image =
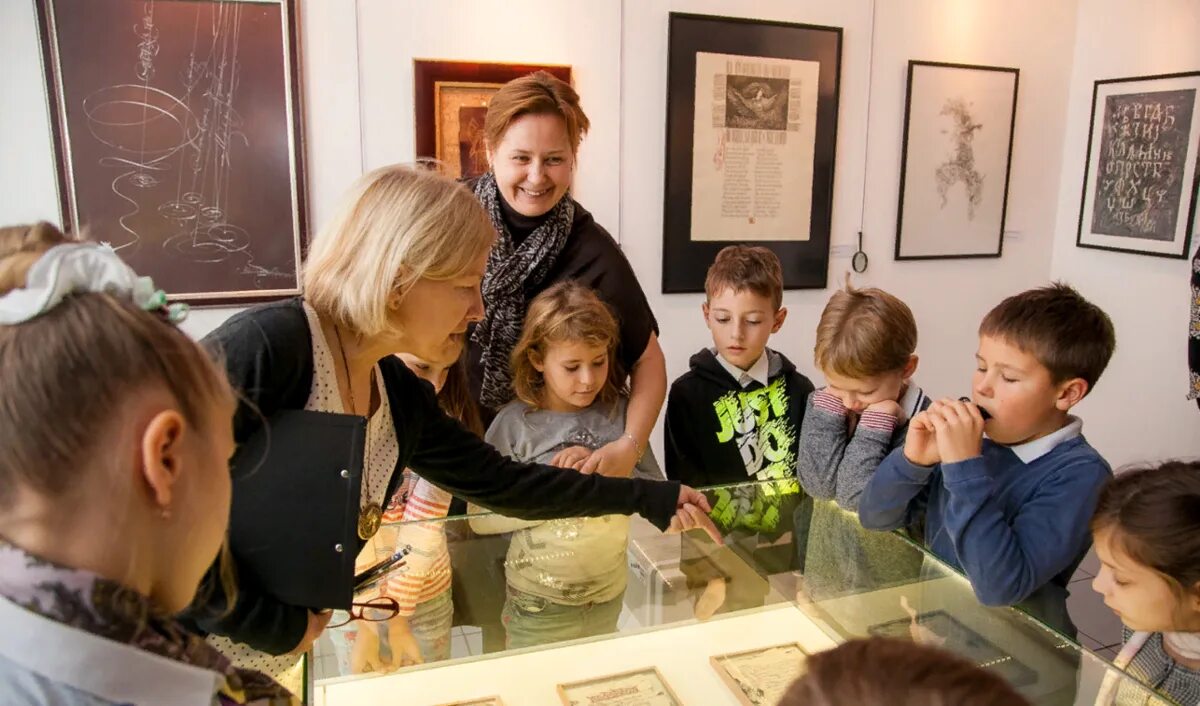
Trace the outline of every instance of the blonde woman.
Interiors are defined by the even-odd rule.
[[[407,467],[446,491],[508,515],[531,519],[638,512],[664,529],[683,505],[707,505],[701,494],[677,484],[591,475],[510,461],[442,412],[434,392],[392,354],[405,352],[427,360],[452,358],[462,344],[468,324],[483,317],[480,284],[495,234],[487,217],[469,191],[449,179],[427,171],[391,165],[364,175],[348,195],[341,211],[313,243],[305,267],[305,297],[259,306],[231,319],[207,338],[223,358],[233,383],[243,396],[235,423],[235,439],[241,444],[287,409],[340,413],[367,418],[361,494],[350,503],[297,491],[310,479],[289,477],[269,506],[240,511],[236,496],[232,525],[247,537],[271,536],[273,523],[302,522],[306,528],[285,549],[295,562],[280,561],[262,541],[239,546],[236,532],[231,547],[241,575],[257,577],[241,586],[236,603],[224,618],[209,610],[197,612],[200,627],[273,655],[306,650],[328,622],[334,596],[349,596],[355,555],[375,530]],[[312,599],[299,606],[257,586],[282,585]]]

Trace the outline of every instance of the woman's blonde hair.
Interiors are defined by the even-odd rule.
[[[610,405],[626,392],[625,373],[616,357],[616,349],[619,342],[619,326],[612,312],[593,290],[569,279],[551,286],[536,296],[528,306],[521,337],[512,350],[510,360],[514,392],[518,399],[535,408],[542,406],[545,384],[543,374],[534,367],[534,359],[543,360],[551,344],[564,342],[582,342],[606,348],[608,356],[608,377],[595,400]]]
[[[160,389],[172,395],[185,419],[201,432],[230,422],[235,398],[224,371],[193,341],[161,315],[141,310],[126,297],[97,293],[75,293],[46,313],[16,325],[0,325],[0,510],[11,509],[21,488],[47,499],[61,499],[80,487],[80,476],[115,456],[108,443],[117,436],[116,426],[126,422],[120,412],[131,397],[145,390]],[[47,222],[0,228],[0,296],[26,285],[29,269],[53,246],[77,241]],[[223,552],[218,575],[222,590],[231,597],[236,591],[227,553]],[[214,409],[228,410],[228,416],[216,417]]]
[[[461,276],[493,244],[496,234],[492,223],[474,196],[458,183],[431,170],[392,164],[362,175],[345,197],[340,211],[312,242],[304,268],[305,297],[317,310],[362,335],[371,336],[396,332],[391,313],[398,296],[401,300],[419,279],[446,280]]]

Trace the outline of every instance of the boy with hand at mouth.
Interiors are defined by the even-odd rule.
[[[912,379],[919,361],[915,353],[918,335],[915,320],[908,306],[891,294],[875,288],[856,289],[847,283],[846,288],[831,295],[818,323],[814,358],[828,385],[808,397],[799,444],[797,474],[806,493],[820,500],[835,499],[843,509],[855,511],[867,481],[887,454],[903,445],[909,420],[930,404],[927,397]]]
[[[1069,411],[1093,389],[1115,348],[1115,334],[1110,317],[1067,285],[1058,283],[1011,296],[988,313],[981,324],[971,402],[941,399],[911,420],[904,447],[888,455],[866,486],[859,505],[860,523],[869,529],[888,530],[908,525],[924,512],[925,542],[934,553],[966,574],[978,599],[987,606],[1020,604],[1051,624],[1073,632],[1065,609],[1066,585],[1091,544],[1088,526],[1101,486],[1111,474],[1110,466],[1082,436],[1082,422]],[[980,410],[990,413],[986,422]]]

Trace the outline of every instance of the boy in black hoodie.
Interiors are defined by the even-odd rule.
[[[815,387],[785,356],[766,347],[769,336],[781,329],[787,314],[782,305],[782,272],[778,258],[767,248],[736,245],[722,249],[706,275],[706,301],[702,306],[705,321],[713,336],[714,347],[702,350],[690,358],[690,370],[672,384],[667,404],[665,454],[667,476],[696,487],[759,480],[782,480],[794,485],[798,443],[805,401]]]

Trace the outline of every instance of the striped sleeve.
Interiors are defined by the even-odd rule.
[[[452,495],[407,470],[405,475],[412,478],[412,491],[404,504],[402,522],[398,530],[396,545],[397,550],[407,546],[410,550],[403,570],[389,577],[382,588],[382,593],[397,600],[400,606],[399,615],[408,617],[414,613],[416,604],[436,595],[450,585],[450,565],[443,524],[424,521],[444,518],[448,511]]]

